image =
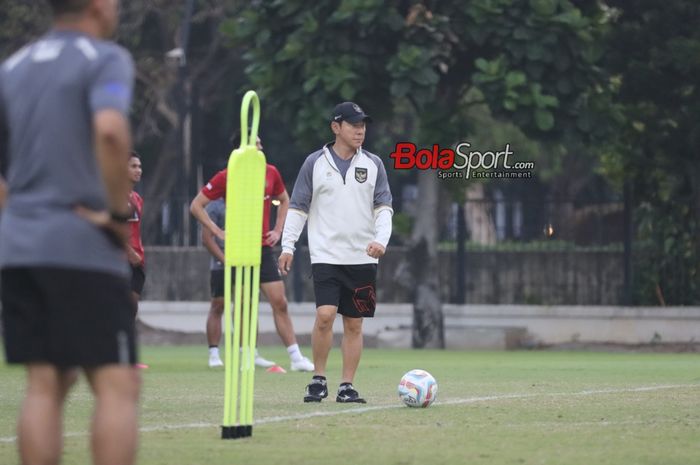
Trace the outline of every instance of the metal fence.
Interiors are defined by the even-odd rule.
[[[618,202],[580,204],[570,201],[482,198],[468,200],[461,204],[453,204],[448,215],[441,236],[441,250],[450,253],[445,259],[453,271],[448,298],[453,303],[615,305],[624,303],[626,296],[624,229],[624,203]]]
[[[479,199],[451,205],[442,215],[439,223],[440,277],[442,298],[446,302],[465,303],[514,304],[576,304],[609,305],[622,303],[624,295],[624,263],[621,204],[576,205],[570,202],[543,202],[497,199]],[[409,253],[407,232],[396,226],[391,250],[380,266],[380,299],[397,302],[412,300],[410,289],[403,288],[392,273],[399,268],[401,260]],[[189,200],[174,206],[167,203],[161,205],[153,222],[155,227],[145,239],[148,245],[181,245],[185,235],[177,220],[180,214],[180,221],[188,214]],[[292,300],[314,300],[307,262],[309,257],[299,257],[293,275],[288,283]],[[189,219],[189,245],[200,245],[200,227],[193,219]],[[305,246],[305,236],[298,245]],[[397,222],[403,213],[397,211]]]

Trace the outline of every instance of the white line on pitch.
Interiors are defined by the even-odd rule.
[[[622,393],[647,392],[670,389],[699,388],[700,384],[681,384],[677,385],[667,385],[645,386],[626,388],[617,388],[593,390],[587,390],[576,392],[542,393],[521,393],[475,397],[459,399],[449,399],[438,402],[434,405],[457,405],[491,401],[543,397],[575,397]],[[333,416],[347,414],[357,414],[375,411],[399,408],[407,408],[401,404],[397,404],[351,408],[333,411],[318,411],[295,415],[266,417],[255,421],[256,425],[302,420],[311,418]],[[208,423],[187,423],[189,424],[145,426],[140,428],[140,433],[167,431],[171,430],[209,428],[220,427],[220,424]],[[87,436],[88,432],[66,432],[63,437],[78,437]],[[0,437],[0,443],[11,443],[16,441],[16,436]]]

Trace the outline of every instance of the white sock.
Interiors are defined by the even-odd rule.
[[[296,343],[287,347],[287,351],[290,357],[290,361],[295,362],[300,361],[303,357],[300,351],[299,346],[300,345],[296,344]]]
[[[209,355],[211,356],[215,356],[219,357],[219,348],[217,347],[210,347],[209,350]]]

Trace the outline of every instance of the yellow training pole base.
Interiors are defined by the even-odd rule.
[[[221,439],[235,439],[248,437],[252,437],[252,425],[241,425],[239,426],[222,426],[222,430]]]

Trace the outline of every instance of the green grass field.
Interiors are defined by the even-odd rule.
[[[304,404],[301,397],[310,375],[301,373],[271,374],[259,369],[256,374],[254,437],[224,441],[219,438],[223,404],[223,371],[207,369],[205,347],[144,347],[142,359],[152,367],[143,373],[144,385],[141,406],[141,442],[138,463],[142,465],[295,464],[586,464],[639,464],[688,465],[700,463],[700,356],[691,354],[626,354],[559,352],[479,352],[366,350],[354,385],[368,400],[368,405],[342,405],[326,401],[320,404]],[[24,384],[23,370],[0,365],[0,465],[18,464],[13,428]],[[66,416],[65,464],[89,464],[87,429],[92,402],[83,380],[71,394]],[[395,389],[402,374],[415,367],[429,370],[439,382],[438,401],[429,409],[410,409],[399,404]],[[335,389],[340,371],[339,349],[333,349],[329,367],[329,384]],[[269,358],[287,361],[283,348],[263,348],[262,353]]]

